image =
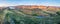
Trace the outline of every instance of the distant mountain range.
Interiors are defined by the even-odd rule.
[[[41,6],[33,5],[22,5],[20,6],[14,6],[17,8],[29,9],[35,9],[36,8],[49,11],[56,11],[60,10],[60,7],[58,6],[47,6],[39,5]]]
[[[42,10],[46,10],[46,11],[57,11],[60,10],[60,7],[59,6],[43,6],[43,5],[39,5],[39,6],[38,5],[19,5],[19,6],[10,6],[10,7],[13,7],[17,9],[17,8],[20,8],[20,9],[35,9],[35,8],[42,9]],[[0,9],[2,9],[2,7],[0,7]],[[3,7],[4,8],[4,7]],[[6,8],[6,7],[5,8]]]

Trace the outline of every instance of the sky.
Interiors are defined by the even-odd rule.
[[[60,0],[0,0],[0,6],[11,6],[22,5],[41,5],[52,6],[60,6]]]

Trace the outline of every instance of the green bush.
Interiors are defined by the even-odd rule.
[[[60,15],[60,11],[55,12],[59,15]]]
[[[38,16],[38,14],[32,14],[32,16]]]

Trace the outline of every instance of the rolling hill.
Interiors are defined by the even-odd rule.
[[[27,5],[29,6],[24,5],[22,6],[14,6],[4,7],[0,8],[0,23],[11,24],[21,24],[22,21],[22,24],[31,24],[29,23],[33,24],[38,24],[43,23],[47,24],[51,23],[52,21],[52,24],[55,23],[57,24],[60,20],[59,17],[60,19],[60,12],[56,12],[60,10],[60,7],[50,6],[40,6],[32,5],[34,6]],[[55,21],[55,19],[56,19],[56,20]],[[49,20],[51,21],[48,21]],[[32,23],[32,22],[33,22],[34,23]],[[49,22],[50,23],[48,23],[48,22]]]

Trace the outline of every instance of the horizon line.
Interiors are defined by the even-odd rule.
[[[4,7],[15,6],[26,6],[24,5],[3,5],[5,6],[1,5],[0,7]],[[38,6],[57,6],[55,5],[35,5]],[[30,6],[29,4],[28,6]]]

